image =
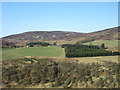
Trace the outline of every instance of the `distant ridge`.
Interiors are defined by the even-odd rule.
[[[87,33],[87,36],[90,37],[94,38],[98,40],[116,40],[120,39],[120,37],[118,37],[118,36],[120,32],[120,27],[113,27],[115,28],[111,28],[107,29],[94,32],[90,33]]]
[[[69,42],[70,40],[70,42],[74,41],[75,43],[75,41],[87,38],[93,38],[97,40],[115,40],[120,39],[118,36],[119,32],[120,33],[119,29],[120,27],[113,27],[115,28],[111,28],[107,29],[94,32],[90,33],[84,33],[74,32],[58,31],[37,31],[27,32],[19,34],[10,35],[2,38],[4,41],[11,42],[17,44],[21,44],[30,42],[35,41],[54,41],[58,42],[61,41],[65,41]]]

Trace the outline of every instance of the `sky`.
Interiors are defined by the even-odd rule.
[[[116,2],[3,2],[2,5],[2,36],[6,36],[8,35],[21,33],[31,31],[69,31],[86,33],[91,32],[97,31],[101,30],[118,26],[118,3]]]

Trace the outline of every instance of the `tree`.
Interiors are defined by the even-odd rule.
[[[52,44],[55,46],[58,44],[55,42]]]
[[[120,55],[120,53],[118,52],[114,52],[104,49],[102,49],[106,47],[105,46],[103,43],[102,48],[101,47],[93,45],[82,45],[70,44],[72,45],[67,45],[63,46],[63,45],[61,46],[65,48],[65,51],[66,57],[88,57],[101,56],[105,56],[116,55]]]
[[[26,45],[32,47],[37,46],[46,46],[51,45],[49,43],[45,42],[30,42],[32,43],[29,43]]]
[[[101,45],[101,49],[105,49],[105,44],[103,42]]]

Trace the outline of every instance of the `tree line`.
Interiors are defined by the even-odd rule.
[[[2,43],[0,47],[5,48],[18,48],[25,47],[29,47],[42,46],[56,46],[58,44],[55,42],[53,42],[53,44],[46,42],[32,42],[28,43],[25,45],[17,45],[11,42],[2,41]]]
[[[26,45],[30,47],[39,46],[47,46],[52,44],[45,42],[31,42]]]
[[[84,39],[76,42],[76,44],[81,44],[94,41],[96,40],[92,38],[86,38],[88,39]]]

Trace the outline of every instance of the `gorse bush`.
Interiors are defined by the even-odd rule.
[[[30,60],[33,60],[32,64],[28,63],[27,62],[29,61],[26,61],[26,64],[23,64],[19,62],[19,65],[18,63],[14,63],[14,60],[13,63],[15,64],[9,65],[11,64],[7,64],[3,65],[2,80],[4,88],[5,87],[26,87],[42,84],[52,83],[50,87],[60,87],[64,88],[81,87],[95,87],[102,88],[106,87],[113,88],[118,87],[118,77],[120,76],[118,63],[109,62],[99,63],[91,63],[85,64],[76,62],[64,61],[57,62],[50,59],[37,59],[33,58]],[[4,62],[2,63],[4,64]],[[22,60],[23,62],[23,59]]]

